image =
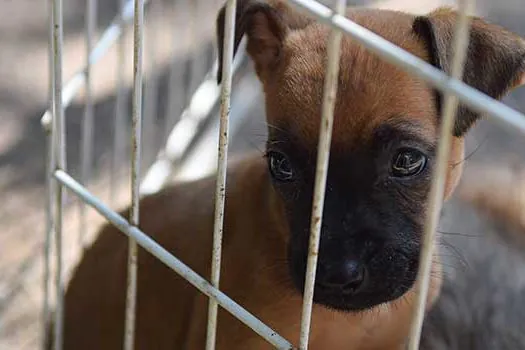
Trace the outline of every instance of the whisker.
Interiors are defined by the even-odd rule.
[[[486,141],[488,138],[488,133],[481,142],[477,145],[475,149],[471,152],[462,160],[452,165],[452,167],[455,167],[465,162],[471,158],[480,148]]]
[[[448,251],[453,254],[454,257],[464,266],[469,268],[470,267],[467,260],[464,257],[461,251],[455,246],[451,244],[444,240],[440,240],[440,246],[445,248]]]
[[[436,232],[440,233],[440,234],[452,236],[457,236],[469,238],[481,238],[484,236],[477,234],[470,234],[458,232],[454,232],[444,231],[437,230]]]
[[[285,130],[277,126],[267,122],[266,120],[258,120],[254,122],[256,123],[260,126],[264,126],[268,128],[268,129],[272,129],[280,132],[286,134],[288,134],[289,133]]]

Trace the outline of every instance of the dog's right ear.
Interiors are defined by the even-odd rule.
[[[302,28],[312,21],[301,14],[294,11],[282,1],[274,0],[263,1],[259,0],[237,0],[236,21],[234,39],[234,56],[242,38],[246,34],[248,38],[247,51],[255,64],[255,70],[261,79],[265,72],[271,70],[278,62],[281,56],[283,43],[284,39],[290,30]],[[222,76],[223,44],[224,40],[226,5],[219,12],[216,23],[217,29],[218,63],[217,81],[221,84]]]
[[[464,82],[495,99],[500,99],[507,93],[514,88],[525,84],[525,41],[517,35],[477,17],[471,17],[471,23],[470,38],[464,72]],[[450,74],[453,54],[453,38],[458,16],[457,12],[448,8],[439,8],[426,16],[416,17],[413,28],[415,33],[426,41],[432,64]],[[461,104],[460,104],[454,130],[454,135],[459,137],[464,135],[481,115]],[[438,106],[440,100],[441,94],[438,94]]]

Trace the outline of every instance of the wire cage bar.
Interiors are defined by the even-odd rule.
[[[226,7],[225,26],[224,53],[222,63],[225,77],[221,84],[221,99],[218,156],[218,169],[215,194],[215,205],[212,256],[211,281],[213,285],[217,288],[219,287],[221,262],[222,244],[226,191],[227,160],[229,129],[230,106],[232,79],[232,66],[235,34],[236,0],[229,0]],[[206,350],[211,350],[215,349],[217,325],[218,307],[217,301],[210,298],[209,303],[207,333]]]
[[[86,34],[85,39],[88,59],[84,67],[66,83],[62,85],[62,51],[63,41],[62,0],[50,0],[49,32],[50,36],[50,109],[42,116],[42,124],[48,133],[47,174],[48,193],[45,255],[43,321],[45,326],[49,317],[50,241],[54,237],[56,248],[56,307],[54,325],[54,345],[56,350],[61,350],[63,334],[62,217],[64,187],[80,198],[81,231],[80,242],[84,243],[85,229],[85,211],[88,206],[96,210],[129,237],[128,280],[124,341],[125,350],[134,349],[134,335],[138,244],[152,254],[209,298],[206,350],[215,349],[218,307],[225,309],[278,349],[294,349],[292,344],[219,290],[224,211],[226,192],[226,172],[228,148],[230,104],[233,77],[245,55],[241,47],[239,58],[233,59],[236,0],[228,0],[225,23],[223,66],[223,80],[220,89],[214,84],[217,62],[201,84],[178,122],[173,118],[175,107],[171,102],[167,105],[166,130],[166,143],[141,184],[140,172],[142,141],[142,107],[144,12],[147,0],[119,0],[119,14],[94,44],[97,0],[87,0]],[[292,5],[332,28],[328,41],[328,62],[324,86],[309,247],[299,344],[299,350],[308,349],[314,288],[331,139],[339,66],[341,38],[344,34],[352,37],[373,53],[403,70],[424,80],[445,94],[443,117],[438,148],[436,168],[433,175],[416,289],[417,293],[409,344],[409,350],[418,350],[428,290],[434,237],[441,208],[453,124],[458,104],[463,103],[474,110],[488,115],[512,130],[525,133],[525,116],[500,102],[461,82],[468,43],[470,22],[467,15],[474,6],[474,0],[459,0],[459,20],[455,30],[453,68],[450,76],[343,16],[346,0],[338,0],[334,10],[314,0],[287,0]],[[173,169],[173,165],[189,147],[197,129],[202,125],[220,98],[220,119],[214,220],[212,266],[210,282],[192,270],[139,229],[139,201],[141,195],[158,191],[166,182]],[[110,182],[110,202],[113,202],[118,162],[124,158],[126,112],[124,82],[126,50],[122,33],[124,28],[133,18],[133,73],[131,175],[131,209],[129,222],[92,194],[87,187],[93,160],[93,122],[92,69],[113,45],[117,45],[117,92],[115,113],[112,167]],[[82,169],[79,182],[66,171],[66,156],[64,110],[78,93],[85,85],[86,97],[82,143]],[[148,120],[145,126],[151,128],[149,117],[157,112],[156,79],[146,87],[145,102]],[[169,92],[181,75],[173,67],[170,71]]]
[[[90,54],[93,49],[97,26],[97,0],[88,0],[86,3],[86,15],[85,34],[86,56],[85,85],[85,99],[84,114],[82,128],[81,157],[81,181],[87,186],[91,176],[91,170],[93,166],[94,118],[93,96],[92,75],[92,64],[90,60]],[[84,202],[79,202],[79,232],[78,243],[82,248],[85,244],[85,238],[88,227],[86,216],[86,206]]]
[[[133,19],[134,9],[134,0],[121,0],[121,11],[103,33],[91,52],[90,51],[89,62],[93,65],[97,64],[107,53],[110,48],[121,38],[125,24],[129,23]],[[62,108],[67,108],[85,83],[87,66],[84,66],[65,83],[62,88]],[[42,115],[41,122],[44,128],[48,128],[52,122],[52,110],[50,108]],[[119,60],[119,64],[124,62],[123,55]],[[52,9],[55,0],[50,0]],[[124,47],[119,40],[119,47]],[[54,20],[50,15],[50,23]],[[120,68],[125,65],[119,65]]]
[[[136,227],[132,225],[116,212],[112,210],[101,201],[86,190],[81,184],[76,181],[64,171],[58,170],[54,174],[55,179],[96,210],[125,234],[132,238],[142,247],[185,279],[205,295],[216,300],[220,306],[235,316],[241,321],[278,349],[293,349],[293,346],[285,339],[258,319],[203,278],[153,240],[145,233]]]
[[[52,63],[53,61],[52,77],[53,75],[52,110],[53,119],[52,128],[52,150],[50,160],[50,169],[65,169],[66,164],[65,133],[64,110],[62,103],[62,64],[63,42],[63,13],[62,0],[54,0],[52,3],[52,14],[50,23],[53,36],[52,46],[53,52]],[[62,226],[62,214],[64,198],[63,190],[62,186],[51,186],[50,197],[54,198],[54,210],[53,227],[54,237],[56,248],[56,268],[55,279],[56,301],[54,324],[54,338],[55,350],[61,350],[62,346],[63,320],[63,277]]]
[[[43,350],[49,341],[49,335],[47,331],[50,320],[51,311],[50,298],[51,256],[51,246],[54,229],[53,224],[54,224],[53,197],[55,183],[53,179],[53,173],[55,164],[53,142],[53,135],[51,131],[51,126],[49,125],[43,127],[45,133],[46,147],[46,221],[43,251],[43,283],[42,328],[41,345]],[[49,102],[48,109],[53,110],[55,95],[54,83],[55,79],[54,74],[54,65],[55,67],[54,56],[54,26],[50,25],[48,31],[48,53],[49,57],[48,61],[49,67],[48,96]],[[53,4],[49,1],[48,8],[48,15],[50,24],[54,22],[53,16],[54,10]]]
[[[139,223],[139,204],[140,166],[142,146],[141,142],[142,138],[142,112],[143,54],[144,0],[135,0],[134,7],[134,12],[133,35],[134,40],[133,59],[133,102],[132,107],[131,172],[131,193],[130,224],[136,228]],[[134,346],[134,338],[137,289],[137,270],[138,248],[137,244],[134,239],[130,237],[128,249],[128,278],[127,283],[126,306],[125,332],[124,347],[125,350],[133,350]]]
[[[417,298],[414,307],[413,320],[410,333],[409,350],[418,350],[419,346],[430,281],[431,268],[433,256],[435,236],[444,197],[446,173],[449,165],[448,161],[450,156],[453,129],[459,101],[455,95],[449,92],[445,94],[442,120],[436,159],[436,163],[431,185],[427,216],[424,228],[420,263],[416,285]],[[459,15],[454,34],[454,54],[451,75],[454,79],[462,79],[464,71],[464,65],[466,60],[469,41],[470,27],[470,21],[468,15],[474,6],[474,0],[460,0]]]
[[[333,125],[334,113],[337,93],[340,61],[341,42],[342,32],[332,29],[328,42],[327,58],[328,62],[325,79],[320,131],[317,158],[316,171],[312,209],[308,256],[303,300],[303,304],[301,324],[299,344],[299,349],[303,350],[308,348],[308,342],[309,338],[315,281],[323,214],[325,193]],[[338,0],[333,15],[340,15],[344,13],[346,5],[346,0]]]

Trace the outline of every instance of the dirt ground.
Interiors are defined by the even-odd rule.
[[[42,290],[42,254],[46,223],[45,210],[45,135],[39,122],[46,107],[48,83],[47,41],[48,37],[46,1],[17,0],[3,2],[0,26],[0,136],[0,223],[4,228],[0,236],[0,349],[36,349],[39,343]],[[152,121],[145,143],[148,149],[159,148],[159,134],[164,132],[163,126],[169,66],[173,61],[181,72],[177,95],[181,102],[186,101],[209,64],[215,11],[217,7],[209,1],[176,0],[162,2],[160,9],[147,17],[157,42],[156,48],[158,60],[154,62],[145,61],[147,77],[159,76],[159,117]],[[111,201],[113,207],[119,207],[128,201],[129,195],[125,189],[128,183],[127,163],[123,160],[117,167],[120,180],[112,198],[108,189],[113,131],[113,113],[115,106],[115,77],[118,63],[113,49],[94,71],[95,107],[95,164],[90,189],[104,200]],[[484,121],[478,125],[469,137],[466,180],[475,175],[468,172],[469,164],[478,164],[482,162],[525,163],[525,139],[489,121]],[[64,77],[69,78],[85,61],[85,50],[83,44],[84,0],[69,0],[64,2],[65,52]],[[525,36],[525,9],[521,0],[477,1],[480,14]],[[242,111],[250,117],[234,138],[232,149],[234,153],[256,148],[264,141],[263,112],[260,95],[249,108]],[[79,176],[79,156],[83,99],[80,95],[67,110],[68,168],[75,177]],[[66,261],[70,267],[78,255],[77,204],[73,197],[68,197],[66,212],[65,231]],[[104,28],[112,19],[117,8],[118,0],[104,0],[99,3],[99,29]],[[504,102],[525,113],[525,88],[510,95]],[[481,218],[473,215],[454,220],[450,225],[456,232],[462,232]],[[129,101],[129,90],[131,86],[131,35],[125,35],[128,48],[126,86]],[[91,233],[101,221],[99,216],[90,211],[88,217]],[[145,152],[144,168],[151,163],[152,153]],[[194,28],[199,41],[192,40],[187,28]],[[188,66],[193,56],[200,58],[198,65]],[[403,1],[405,8],[421,1]],[[476,222],[477,227],[483,227],[484,222]]]

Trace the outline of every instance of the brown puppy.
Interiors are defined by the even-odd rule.
[[[426,84],[369,53],[352,39],[345,37],[342,43],[342,54],[331,157],[315,293],[310,348],[314,350],[331,349],[402,349],[407,337],[427,198],[435,156],[440,110],[440,95]],[[237,26],[237,44],[244,33],[248,36],[248,50],[264,88],[269,134],[266,158],[253,156],[231,167],[228,180],[221,289],[294,344],[298,341],[317,144],[326,56],[326,45],[329,29],[294,11],[282,2],[238,1]],[[109,224],[81,261],[67,290],[65,311],[65,349],[118,349],[122,347],[125,301],[127,239]],[[206,329],[207,299],[155,258],[141,250],[139,260],[136,349],[203,349]],[[141,229],[203,276],[209,276],[212,237],[214,177],[172,187],[141,201]],[[444,9],[419,17],[397,12],[353,8],[348,10],[347,17],[444,70],[449,71],[451,39],[456,18],[454,12]],[[474,19],[466,71],[466,82],[497,98],[519,83],[525,72],[525,45],[518,37],[480,19]],[[269,344],[229,314],[220,311],[217,344],[217,349],[271,349]],[[446,197],[452,193],[461,173],[460,165],[463,154],[463,136],[479,116],[462,107],[454,130],[455,137],[446,186]],[[439,293],[439,270],[436,264],[428,306]],[[222,43],[224,10],[218,18],[219,43]]]

